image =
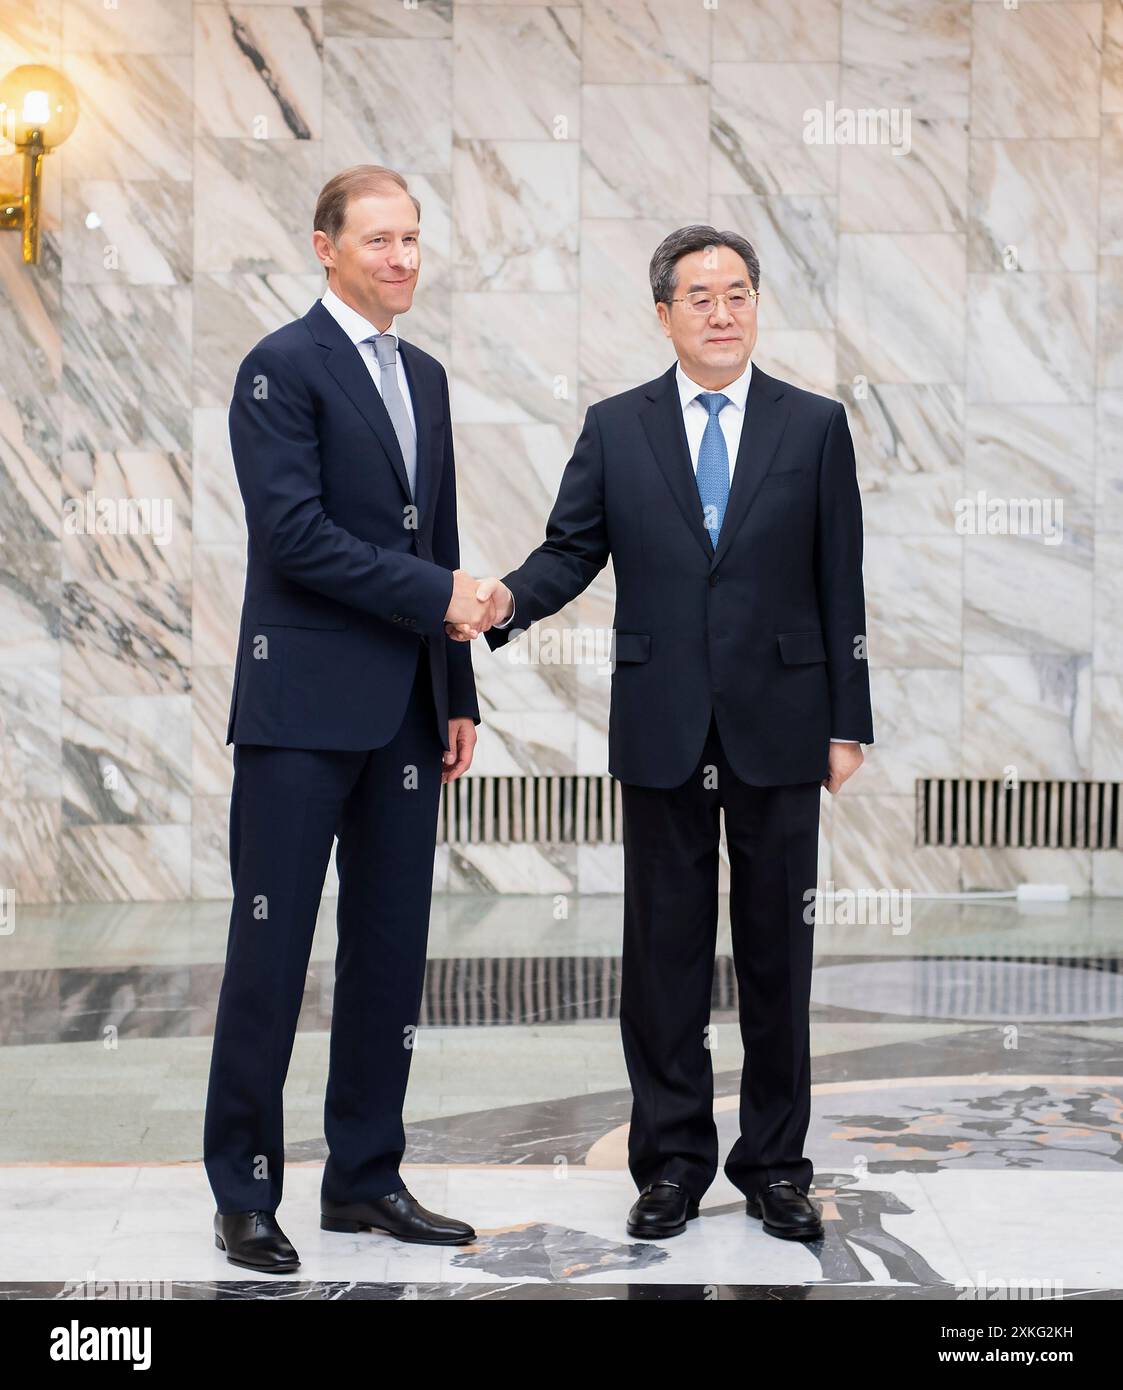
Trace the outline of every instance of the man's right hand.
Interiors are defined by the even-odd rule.
[[[470,641],[497,622],[502,623],[509,619],[513,611],[514,599],[510,591],[499,578],[493,576],[479,582],[474,595],[483,605],[486,616],[481,620],[458,621],[446,618],[445,630],[448,636],[458,641]]]
[[[458,569],[453,572],[454,583],[451,598],[445,617],[445,623],[479,630],[490,625],[491,601],[476,598],[481,583],[466,571]]]

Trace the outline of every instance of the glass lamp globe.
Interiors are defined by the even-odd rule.
[[[78,117],[78,101],[75,89],[66,77],[48,66],[28,64],[15,67],[0,82],[0,134],[19,148],[38,143],[48,150],[60,144],[72,133]]]

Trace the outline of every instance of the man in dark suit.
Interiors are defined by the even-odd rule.
[[[440,784],[460,777],[471,761],[479,715],[468,649],[447,639],[445,621],[486,623],[491,605],[476,599],[477,581],[459,569],[453,448],[446,374],[437,360],[393,334],[394,317],[409,310],[419,273],[419,207],[400,175],[377,166],[356,166],[328,181],[317,203],[313,243],[327,274],[327,291],[308,313],[260,340],[239,367],[230,408],[230,437],[248,528],[248,567],[227,740],[235,745],[229,840],[234,901],[216,1024],[205,1121],[204,1163],[216,1200],[215,1241],[233,1263],[274,1273],[296,1268],[299,1257],[277,1223],[284,1164],[282,1093],[292,1049],[318,907],[333,841],[338,836],[338,941],[325,1115],[328,1157],[321,1185],[321,1226],[333,1231],[381,1230],[408,1242],[460,1244],[475,1238],[469,1225],[426,1211],[404,1187],[398,1170],[404,1147],[402,1109],[422,989]]]
[[[861,743],[872,743],[862,571],[862,522],[853,448],[843,405],[779,380],[752,366],[760,265],[750,242],[736,234],[693,225],[670,234],[651,258],[650,277],[657,313],[679,359],[662,377],[590,407],[539,546],[517,570],[479,587],[495,606],[495,620],[447,627],[461,641],[484,630],[492,648],[576,598],[612,557],[616,585],[615,656],[609,726],[609,770],[623,785],[625,884],[621,1027],[633,1098],[628,1161],[640,1194],[628,1217],[630,1235],[658,1239],[682,1232],[717,1170],[709,1023],[718,903],[719,812],[724,812],[730,863],[730,916],[745,1057],[740,1098],[740,1135],[724,1167],[770,1235],[807,1240],[822,1234],[821,1211],[808,1195],[814,1171],[802,1148],[810,1116],[809,1004],[820,787],[835,793],[862,762]]]

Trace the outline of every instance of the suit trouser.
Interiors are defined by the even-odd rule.
[[[809,1008],[820,791],[820,782],[761,788],[739,781],[726,760],[713,719],[697,770],[682,786],[670,789],[622,785],[625,886],[624,930],[620,1012],[623,1044],[633,1095],[628,1166],[639,1189],[656,1180],[676,1181],[698,1199],[716,1176],[718,1160],[709,1026],[718,911],[719,811],[724,811],[730,866],[731,933],[745,1058],[740,1089],[740,1134],[724,1166],[730,1181],[749,1196],[768,1183],[787,1179],[807,1190],[814,1170],[802,1151],[810,1116]]]
[[[402,1110],[423,986],[442,757],[426,648],[421,646],[415,681],[402,723],[389,744],[371,751],[312,750],[236,745],[230,827],[230,853],[234,900],[214,1038],[204,1130],[204,1162],[219,1211],[275,1210],[281,1201],[284,1157],[282,1094],[295,1036],[319,902],[334,837],[338,835],[337,953],[324,1124],[329,1155],[321,1186],[325,1199],[344,1202],[374,1199],[402,1187],[398,1169],[405,1145]]]

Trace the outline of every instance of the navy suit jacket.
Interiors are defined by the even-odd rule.
[[[612,557],[616,587],[615,656],[609,719],[609,772],[626,783],[667,788],[683,784],[696,767],[714,713],[725,754],[739,779],[756,785],[784,785],[826,777],[830,736],[873,743],[862,568],[862,514],[851,438],[843,405],[770,376],[754,365],[732,484],[716,552],[708,534],[689,452],[674,367],[655,380],[591,406],[561,482],[542,545],[504,579],[516,599],[513,625],[485,634],[492,649],[577,597]]]
[[[248,528],[248,564],[227,742],[344,750],[382,747],[401,725],[423,642],[428,648],[439,735],[446,748],[448,718],[480,719],[468,646],[446,638],[443,625],[459,560],[453,446],[446,375],[437,359],[398,339],[417,424],[416,504],[411,502],[403,458],[388,413],[358,349],[319,300],[305,315],[266,336],[246,355],[238,370],[229,412],[230,440]]]

